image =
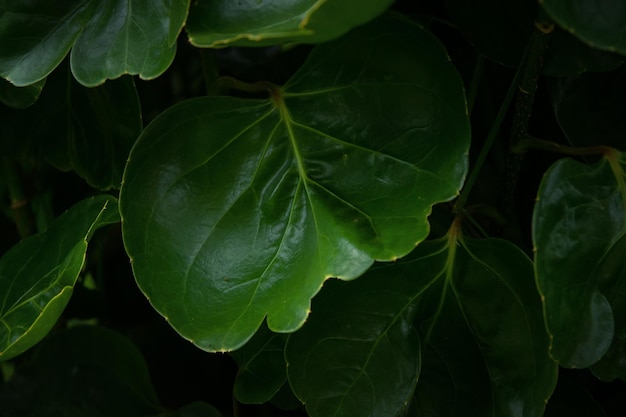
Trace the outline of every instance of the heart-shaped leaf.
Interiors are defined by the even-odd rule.
[[[171,107],[146,128],[131,152],[120,196],[124,240],[138,284],[153,305],[183,336],[209,351],[231,350],[241,346],[252,336],[267,315],[268,328],[282,333],[297,330],[307,317],[311,299],[330,275],[350,280],[362,274],[375,259],[390,260],[403,256],[428,235],[427,217],[434,203],[449,200],[457,194],[466,173],[469,130],[462,82],[437,39],[415,24],[387,16],[336,41],[318,46],[304,65],[283,88],[261,83],[271,91],[271,99],[259,100],[224,97],[199,98]]]
[[[536,275],[538,286],[543,296],[547,328],[552,338],[551,355],[565,366],[580,368],[587,367],[598,361],[608,350],[614,338],[614,320],[620,323],[617,333],[624,334],[625,317],[620,296],[625,291],[621,288],[626,281],[625,264],[623,253],[626,230],[626,178],[624,174],[624,156],[616,151],[608,151],[602,160],[590,166],[568,159],[561,160],[554,164],[546,174],[540,186],[533,217],[533,238],[535,249]],[[613,307],[619,309],[619,314],[614,317]]]
[[[478,240],[462,238],[454,226],[446,237],[423,243],[408,257],[394,264],[373,268],[355,282],[329,282],[313,302],[313,313],[302,329],[289,336],[286,351],[289,382],[311,416],[396,416],[408,403],[417,387],[409,415],[466,416],[469,410],[476,416],[540,416],[556,382],[557,366],[548,356],[548,338],[544,327],[539,297],[535,288],[531,261],[509,242],[494,239]],[[422,348],[413,321],[421,331]]]
[[[0,18],[0,75],[18,86],[25,86],[41,80],[53,71],[71,49],[71,60],[72,72],[78,81],[87,86],[99,85],[107,79],[114,79],[123,74],[137,74],[146,79],[155,78],[167,69],[173,60],[176,49],[175,41],[186,19],[189,0],[114,0],[105,2],[94,0],[69,0],[57,4],[44,0],[23,1],[19,0],[8,0],[4,3],[5,13]]]
[[[12,248],[0,258],[0,294],[2,295],[0,307],[0,360],[9,359],[25,351],[41,340],[54,325],[70,299],[74,285],[83,265],[88,240],[95,230],[105,225],[118,222],[119,218],[116,199],[110,196],[99,196],[82,201],[55,220],[45,232],[22,241]]]
[[[354,27],[363,24],[376,17],[392,4],[394,0],[369,0],[365,2],[358,0],[273,0],[266,1],[250,0],[241,1],[220,0],[197,0],[192,4],[188,22],[186,27],[191,43],[197,46],[212,47],[239,46],[263,46],[291,42],[317,43],[337,38]]]
[[[618,0],[580,0],[573,2],[566,0],[539,0],[539,2],[550,16],[561,26],[585,42],[594,47],[626,54],[626,3]]]

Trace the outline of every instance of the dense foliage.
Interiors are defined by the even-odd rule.
[[[474,416],[622,416],[626,411],[626,132],[624,121],[626,82],[626,6],[617,0],[468,1],[316,0],[132,0],[0,1],[0,193],[2,197],[0,279],[0,416],[309,416],[313,417]]]

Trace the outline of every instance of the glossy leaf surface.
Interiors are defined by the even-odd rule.
[[[54,325],[68,302],[74,286],[83,265],[87,242],[95,230],[105,225],[119,221],[116,199],[109,196],[99,196],[82,201],[61,216],[43,233],[26,239],[16,245],[0,258],[0,293],[2,297],[0,311],[0,360],[9,359],[25,351],[41,340]]]
[[[587,165],[568,159],[560,160],[548,171],[541,184],[533,217],[533,239],[535,247],[536,274],[538,286],[543,296],[546,324],[552,338],[551,355],[565,366],[583,368],[594,364],[606,353],[613,340],[615,323],[619,323],[617,334],[624,334],[624,317],[621,295],[626,277],[623,257],[626,228],[626,181],[624,175],[624,159],[622,154],[615,151],[609,153],[598,163]],[[620,309],[614,315],[613,307]]]
[[[365,2],[357,0],[268,0],[264,1],[250,0],[241,1],[221,0],[199,0],[194,2],[191,8],[187,29],[191,43],[197,46],[212,47],[239,46],[262,46],[293,42],[317,43],[337,38],[354,27],[365,23],[376,17],[392,4],[393,0],[369,0]]]
[[[270,401],[285,383],[287,379],[284,355],[284,348],[287,336],[283,334],[273,333],[263,326],[243,347],[231,353],[239,366],[239,371],[233,388],[233,392],[238,401],[247,404],[260,404]]]
[[[539,0],[539,2],[552,18],[561,26],[592,46],[599,48],[626,54],[626,3],[619,0],[580,0],[573,2],[566,0]]]
[[[131,258],[137,282],[153,305],[180,333],[206,351],[232,350],[246,343],[267,315],[268,328],[282,333],[297,330],[308,316],[310,300],[330,275],[350,280],[362,274],[375,260],[391,260],[403,256],[428,235],[427,217],[433,204],[455,197],[466,174],[469,133],[462,83],[441,46],[425,29],[387,16],[336,41],[318,46],[300,70],[282,88],[271,85],[272,97],[266,100],[213,97],[194,99],[171,108],[147,127],[131,152],[120,197],[125,245]]]
[[[93,187],[103,190],[119,188],[123,171],[130,149],[142,130],[141,110],[135,85],[130,77],[124,77],[94,88],[86,88],[73,81],[68,71],[63,68],[58,70],[48,78],[47,86],[36,104],[26,109],[1,113],[0,142],[7,153],[21,156],[25,154],[36,155],[49,162],[55,167],[63,171],[73,170]]]
[[[548,357],[548,339],[543,324],[539,299],[534,286],[532,265],[522,252],[509,243],[494,239],[487,240],[459,239],[453,229],[448,237],[422,243],[411,255],[395,264],[373,268],[356,282],[328,282],[313,303],[313,314],[301,330],[289,336],[286,351],[289,381],[294,391],[305,404],[310,416],[367,416],[398,415],[412,399],[415,385],[415,397],[408,415],[464,416],[540,416],[556,381],[556,364]]]
[[[137,74],[144,79],[152,79],[164,72],[172,61],[176,51],[175,40],[185,21],[190,0],[116,0],[103,2],[92,0],[70,0],[57,4],[42,0],[25,2],[18,0],[6,0],[4,4],[5,12],[0,18],[0,75],[18,86],[25,86],[41,80],[53,71],[71,49],[71,64],[73,74],[80,83],[89,86],[95,86],[124,74]]]
[[[79,326],[53,333],[37,347],[31,360],[16,369],[16,375],[11,381],[0,388],[1,409],[9,415],[29,417],[54,416],[75,417],[90,416],[103,417],[107,416],[130,417],[158,415],[161,410],[144,361],[138,349],[130,342],[119,334],[107,329],[93,326]]]

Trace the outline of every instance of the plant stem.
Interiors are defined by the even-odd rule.
[[[9,157],[2,157],[2,163],[7,187],[11,204],[10,207],[13,212],[15,222],[19,236],[23,239],[33,233],[33,224],[32,217],[28,205],[28,201],[24,193],[19,176],[18,170],[14,162]]]
[[[204,48],[200,50],[200,55],[205,88],[207,96],[214,96],[218,94],[219,78],[218,70],[215,53],[214,49],[208,49]]]
[[[562,145],[554,142],[528,136],[528,137],[519,141],[511,151],[515,153],[524,153],[530,149],[536,149],[558,153],[573,156],[602,155],[607,155],[613,152],[613,148],[604,145],[581,147],[574,147],[566,145]]]
[[[254,94],[261,93],[269,93],[271,94],[274,88],[271,83],[262,81],[257,82],[253,83],[244,82],[229,76],[224,76],[218,78],[218,94],[224,94],[231,90],[236,90],[241,92]]]
[[[474,165],[460,195],[455,204],[453,212],[459,213],[463,210],[468,198],[475,183],[486,158],[499,132],[502,123],[517,89],[521,75],[521,65],[515,74],[505,97],[501,105],[497,115]]]
[[[483,73],[485,60],[482,54],[478,53],[477,52],[477,56],[471,81],[468,90],[467,98],[468,104],[468,110],[469,114],[472,114],[478,90]]]
[[[505,213],[511,213],[513,209],[513,196],[518,180],[521,167],[525,154],[521,152],[513,152],[519,142],[528,136],[528,127],[534,101],[538,80],[543,66],[546,49],[555,25],[540,7],[539,15],[535,21],[534,26],[527,49],[527,56],[520,66],[523,70],[515,105],[509,145],[510,152],[507,158],[507,164],[503,196],[503,206]]]

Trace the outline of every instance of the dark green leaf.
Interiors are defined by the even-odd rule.
[[[470,1],[466,0],[446,0],[446,4],[451,16],[476,49],[490,59],[511,67],[517,67],[521,61],[534,25],[534,21],[537,14],[537,3],[533,0],[511,0],[507,1],[491,0]],[[595,49],[584,43],[565,31],[556,27],[552,34],[546,54],[543,73],[552,76],[572,75],[588,71],[605,71],[615,68],[623,62],[622,56]]]
[[[0,128],[3,134],[0,140],[5,150],[12,149],[12,153],[31,156],[36,155],[47,160],[60,170],[74,170],[92,186],[104,190],[112,188],[119,188],[124,167],[131,147],[141,131],[142,127],[139,99],[131,77],[124,77],[94,88],[86,88],[74,82],[68,72],[59,70],[50,76],[39,101],[28,109],[4,113],[5,122]]]
[[[107,79],[114,79],[123,74],[137,74],[146,79],[152,79],[164,72],[172,61],[176,50],[175,40],[185,21],[189,0],[116,0],[103,2],[94,0],[69,0],[58,4],[43,0],[25,1],[17,0],[5,0],[6,13],[0,17],[0,75],[18,86],[25,86],[41,80],[53,71],[71,49],[71,64],[73,74],[80,83],[89,86],[99,85]]]
[[[0,360],[9,359],[25,351],[41,340],[54,325],[70,298],[74,285],[83,265],[88,240],[95,230],[105,225],[119,221],[116,199],[109,196],[99,196],[82,201],[58,218],[44,233],[25,239],[10,250],[0,259],[0,291],[2,295],[0,311]]]
[[[18,87],[12,86],[7,80],[0,79],[0,101],[6,105],[18,109],[28,107],[37,101],[45,83],[45,79],[31,85],[24,87]]]
[[[238,401],[247,404],[259,404],[267,402],[278,392],[287,380],[286,367],[284,356],[284,348],[286,340],[286,335],[273,333],[263,326],[243,347],[231,353],[239,366],[239,371],[233,388],[234,394]]]
[[[589,73],[574,77],[564,78],[552,78],[547,81],[552,98],[555,115],[561,128],[571,143],[576,146],[609,145],[622,150],[626,150],[626,103],[623,99],[626,95],[626,65],[615,71],[601,74]]]
[[[77,326],[53,334],[37,347],[32,358],[16,371],[11,383],[0,389],[0,409],[3,415],[30,417],[111,417],[132,417],[157,415],[160,409],[144,360],[136,347],[122,336],[110,330],[93,326]],[[186,417],[194,414],[181,414]]]
[[[311,298],[330,275],[350,280],[362,274],[375,260],[393,260],[406,254],[429,234],[427,218],[433,204],[455,197],[466,174],[469,131],[462,83],[440,44],[428,32],[410,23],[387,16],[332,43],[319,45],[300,70],[284,87],[270,86],[272,97],[267,100],[209,97],[195,99],[170,108],[147,127],[131,152],[120,196],[124,238],[138,284],[156,309],[184,336],[205,350],[216,351],[237,349],[253,335],[266,316],[270,330],[288,332],[298,329],[307,317]]]
[[[392,4],[394,0],[370,0],[365,2],[358,0],[335,0],[331,1],[309,0],[271,0],[267,1],[249,0],[242,1],[220,0],[197,0],[192,5],[187,26],[190,41],[196,46],[213,47],[238,46],[263,46],[291,42],[317,43],[339,37],[352,28],[365,23],[376,17]]]
[[[540,300],[535,288],[531,261],[509,242],[494,239],[476,240],[457,237],[454,227],[447,237],[421,244],[411,255],[395,264],[373,269],[356,282],[329,282],[314,301],[312,315],[303,328],[289,337],[286,350],[289,380],[295,392],[306,405],[311,416],[393,416],[398,414],[410,400],[415,382],[417,386],[410,415],[463,416],[540,416],[556,382],[557,366],[548,356],[548,339],[543,323]],[[413,320],[420,326],[424,347],[420,375],[418,367],[420,356],[419,339],[412,325]]]
[[[616,51],[622,54],[626,54],[626,3],[619,0],[580,0],[573,2],[566,0],[539,0],[539,2],[552,18],[562,27],[590,45],[599,48],[611,51]]]
[[[541,184],[533,217],[533,237],[535,248],[536,274],[538,285],[543,297],[547,328],[552,338],[551,355],[565,366],[581,368],[594,364],[607,352],[614,336],[614,316],[612,305],[620,310],[616,318],[620,326],[618,334],[622,333],[624,324],[622,302],[618,291],[626,277],[623,257],[626,204],[626,186],[624,172],[623,154],[614,151],[607,153],[601,161],[592,165],[585,165],[569,159],[560,160],[548,171]]]
[[[194,402],[180,409],[173,413],[172,417],[222,417],[219,411],[214,407],[209,404],[203,402]]]

